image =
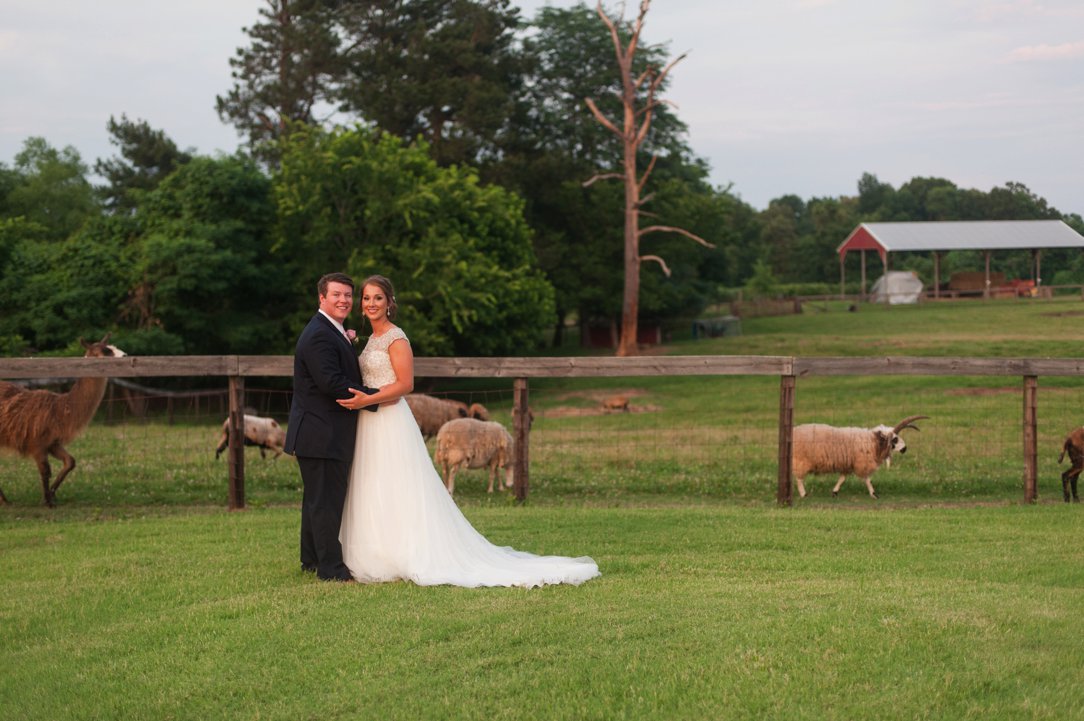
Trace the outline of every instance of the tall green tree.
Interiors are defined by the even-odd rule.
[[[22,149],[15,157],[13,168],[6,181],[8,188],[3,210],[6,217],[22,217],[44,229],[46,238],[57,241],[67,238],[99,211],[93,188],[87,178],[88,170],[76,149],[70,146],[58,151],[43,138],[31,137],[25,141]]]
[[[96,338],[118,327],[119,310],[127,295],[128,266],[123,241],[134,232],[134,222],[129,216],[97,216],[91,218],[73,235],[63,240],[43,243],[25,242],[21,244],[18,268],[18,300],[10,310],[10,320],[32,347],[42,350],[53,350],[78,346],[78,338]]]
[[[169,174],[192,158],[191,154],[182,150],[161,130],[153,129],[146,120],[131,121],[123,113],[120,120],[110,117],[107,126],[111,143],[118,147],[120,156],[104,160],[100,159],[94,164],[95,172],[106,180],[106,184],[101,190],[107,208],[120,213],[130,213],[134,211],[140,194],[153,189]]]
[[[295,300],[282,290],[290,285],[289,267],[271,253],[275,212],[271,194],[271,181],[250,159],[236,156],[219,158],[196,157],[176,171],[143,198],[136,215],[140,233],[127,247],[128,296],[121,311],[124,324],[137,330],[133,342],[161,351],[201,354],[287,352],[294,336],[284,318]]]
[[[336,14],[341,6],[351,3],[328,0],[265,0],[259,11],[261,21],[244,30],[252,42],[248,47],[239,48],[230,62],[234,83],[228,94],[216,98],[217,111],[221,119],[235,126],[239,132],[247,137],[251,152],[273,164],[277,156],[276,143],[296,122],[313,123],[321,103],[331,103],[332,89],[342,70]]]
[[[298,309],[291,321],[300,328],[315,302],[313,286],[319,276],[332,270],[347,270],[359,278],[375,272],[389,276],[396,283],[402,323],[420,353],[469,355],[520,354],[539,345],[553,320],[553,289],[537,269],[521,199],[500,187],[482,185],[474,171],[463,167],[439,168],[424,145],[405,146],[398,138],[362,127],[327,131],[312,127],[293,133],[284,147],[281,168],[275,179],[279,224],[275,255],[290,260],[292,299]]]
[[[806,269],[802,267],[798,258],[798,250],[802,237],[810,232],[805,201],[795,195],[790,194],[771,200],[761,215],[761,225],[760,244],[764,250],[761,259],[776,278],[791,282],[803,279]]]
[[[362,2],[343,2],[341,15],[345,68],[335,97],[343,109],[408,142],[421,136],[440,165],[459,163],[473,164],[494,153],[500,131],[505,128],[522,70],[514,36],[519,24],[519,11],[506,0],[369,0]]]

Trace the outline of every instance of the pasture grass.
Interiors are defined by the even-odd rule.
[[[579,587],[520,589],[420,588],[406,582],[365,586],[321,583],[295,569],[297,512],[284,508],[96,521],[61,508],[53,519],[27,524],[0,519],[0,639],[2,716],[15,719],[677,719],[700,718],[831,719],[993,718],[1067,719],[1084,717],[1084,647],[1078,640],[1080,586],[1084,585],[1084,551],[1078,543],[1084,524],[1078,507],[1001,505],[843,512],[824,508],[781,509],[710,503],[680,507],[470,508],[467,516],[492,541],[540,553],[593,554],[604,575]]]
[[[1084,354],[1084,337],[1080,331],[1084,320],[1084,304],[1079,297],[1056,297],[1052,299],[1013,299],[928,302],[914,305],[859,304],[857,312],[847,312],[848,302],[806,302],[802,314],[743,320],[742,336],[683,341],[672,344],[667,351],[679,354],[711,354],[813,356],[899,356],[1050,357],[1075,357]]]
[[[27,719],[423,719],[938,718],[1084,719],[1084,649],[1076,629],[1084,570],[1081,506],[1062,504],[1057,455],[1066,430],[1081,424],[1081,380],[1039,378],[1039,504],[1022,506],[1021,379],[1013,377],[872,377],[799,379],[795,421],[868,426],[918,413],[932,416],[907,436],[910,452],[874,475],[876,502],[853,477],[831,498],[832,477],[807,480],[810,496],[787,510],[774,507],[778,379],[768,377],[574,379],[532,380],[531,495],[526,507],[512,506],[510,493],[486,495],[481,471],[457,477],[456,498],[476,527],[494,542],[540,553],[594,556],[604,575],[578,588],[508,589],[420,588],[403,583],[363,586],[324,585],[296,570],[300,477],[293,458],[261,459],[255,448],[246,450],[246,512],[225,513],[227,465],[213,458],[221,417],[95,423],[70,448],[80,464],[59,491],[57,509],[43,509],[33,464],[0,454],[0,485],[14,504],[0,511],[0,718]],[[740,337],[677,342],[660,350],[683,354],[1035,356],[1081,356],[1081,301],[931,303],[916,307],[820,305],[799,316],[747,320]],[[477,379],[440,388],[473,394],[508,424],[509,388]],[[601,398],[628,394],[633,413],[601,414]]]

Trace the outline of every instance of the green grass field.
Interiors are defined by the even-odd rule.
[[[457,479],[457,499],[472,522],[493,541],[540,553],[594,556],[604,575],[580,587],[475,590],[395,584],[344,587],[321,584],[295,569],[300,477],[293,459],[263,460],[253,448],[246,453],[248,511],[225,512],[226,463],[213,461],[217,416],[177,423],[95,423],[71,449],[81,463],[60,491],[58,509],[43,509],[32,463],[0,455],[0,483],[14,504],[0,511],[0,719],[151,719],[643,719],[728,718],[807,719],[1084,719],[1084,649],[1077,626],[1084,575],[1081,506],[1062,504],[1057,455],[1064,432],[1084,421],[1078,380],[1040,378],[1040,500],[1022,505],[1020,378],[893,378],[800,379],[795,420],[870,425],[918,412],[931,416],[909,440],[911,451],[873,477],[881,499],[871,500],[855,478],[833,500],[830,477],[807,482],[811,496],[784,510],[774,504],[777,378],[646,378],[532,382],[532,492],[527,505],[513,506],[507,494],[486,495],[478,471]],[[1084,302],[1058,301],[929,304],[912,308],[863,307],[855,314],[829,302],[800,316],[748,320],[740,337],[675,343],[664,350],[684,354],[1031,356],[1080,356]],[[507,421],[507,388],[476,380],[455,389],[474,393]],[[627,393],[637,413],[605,415],[595,413],[600,397]]]

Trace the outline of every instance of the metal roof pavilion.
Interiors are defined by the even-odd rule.
[[[844,261],[848,251],[876,250],[887,272],[889,252],[933,251],[936,295],[939,282],[940,253],[955,250],[983,251],[986,259],[987,288],[989,284],[990,253],[994,251],[1031,250],[1034,259],[1033,278],[1038,286],[1040,279],[1039,270],[1042,249],[1068,248],[1084,248],[1084,237],[1060,220],[1027,220],[1023,221],[955,221],[862,223],[836,248],[840,258],[841,286],[844,280]],[[865,252],[862,256],[862,288],[865,292]]]
[[[884,253],[902,251],[1000,250],[1067,248],[1084,247],[1084,238],[1061,220],[1030,220],[1026,221],[959,221],[864,223],[859,225],[836,250],[842,256],[850,250],[877,250],[884,259]]]

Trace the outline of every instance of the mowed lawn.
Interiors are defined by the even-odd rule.
[[[421,588],[404,583],[368,586],[320,584],[295,569],[296,510],[266,509],[231,514],[220,511],[104,521],[67,519],[5,525],[0,536],[0,633],[2,714],[10,719],[616,719],[761,718],[776,719],[1068,719],[1084,717],[1084,645],[1080,641],[1084,523],[1078,506],[964,506],[880,511],[739,507],[722,504],[667,508],[473,508],[467,513],[492,540],[543,553],[593,554],[604,575],[581,586],[517,589]]]
[[[420,588],[407,583],[330,587],[296,570],[299,478],[293,459],[264,460],[247,451],[249,511],[225,512],[225,462],[212,459],[219,418],[93,425],[71,448],[81,463],[59,492],[59,509],[43,509],[32,463],[0,455],[0,484],[14,504],[0,511],[0,719],[250,719],[457,718],[1084,719],[1084,647],[1079,632],[1084,584],[1081,505],[1062,503],[1057,453],[1066,431],[1084,421],[1083,384],[1073,378],[1040,378],[1040,503],[1022,505],[1020,378],[996,377],[798,379],[795,420],[869,425],[919,413],[932,416],[907,437],[912,450],[875,475],[877,501],[852,477],[834,499],[828,476],[807,483],[812,495],[786,509],[774,505],[778,379],[753,377],[592,379],[532,381],[531,497],[524,507],[485,493],[478,471],[457,479],[456,498],[476,527],[495,542],[534,552],[594,556],[604,575],[579,587],[492,589]],[[684,354],[1028,356],[1076,357],[1084,352],[1084,302],[1074,301],[941,303],[909,308],[820,304],[800,316],[746,320],[741,337],[672,343],[662,351]],[[476,380],[452,389],[477,393],[507,423],[506,388]],[[614,393],[629,394],[634,413],[598,414],[598,400]]]

